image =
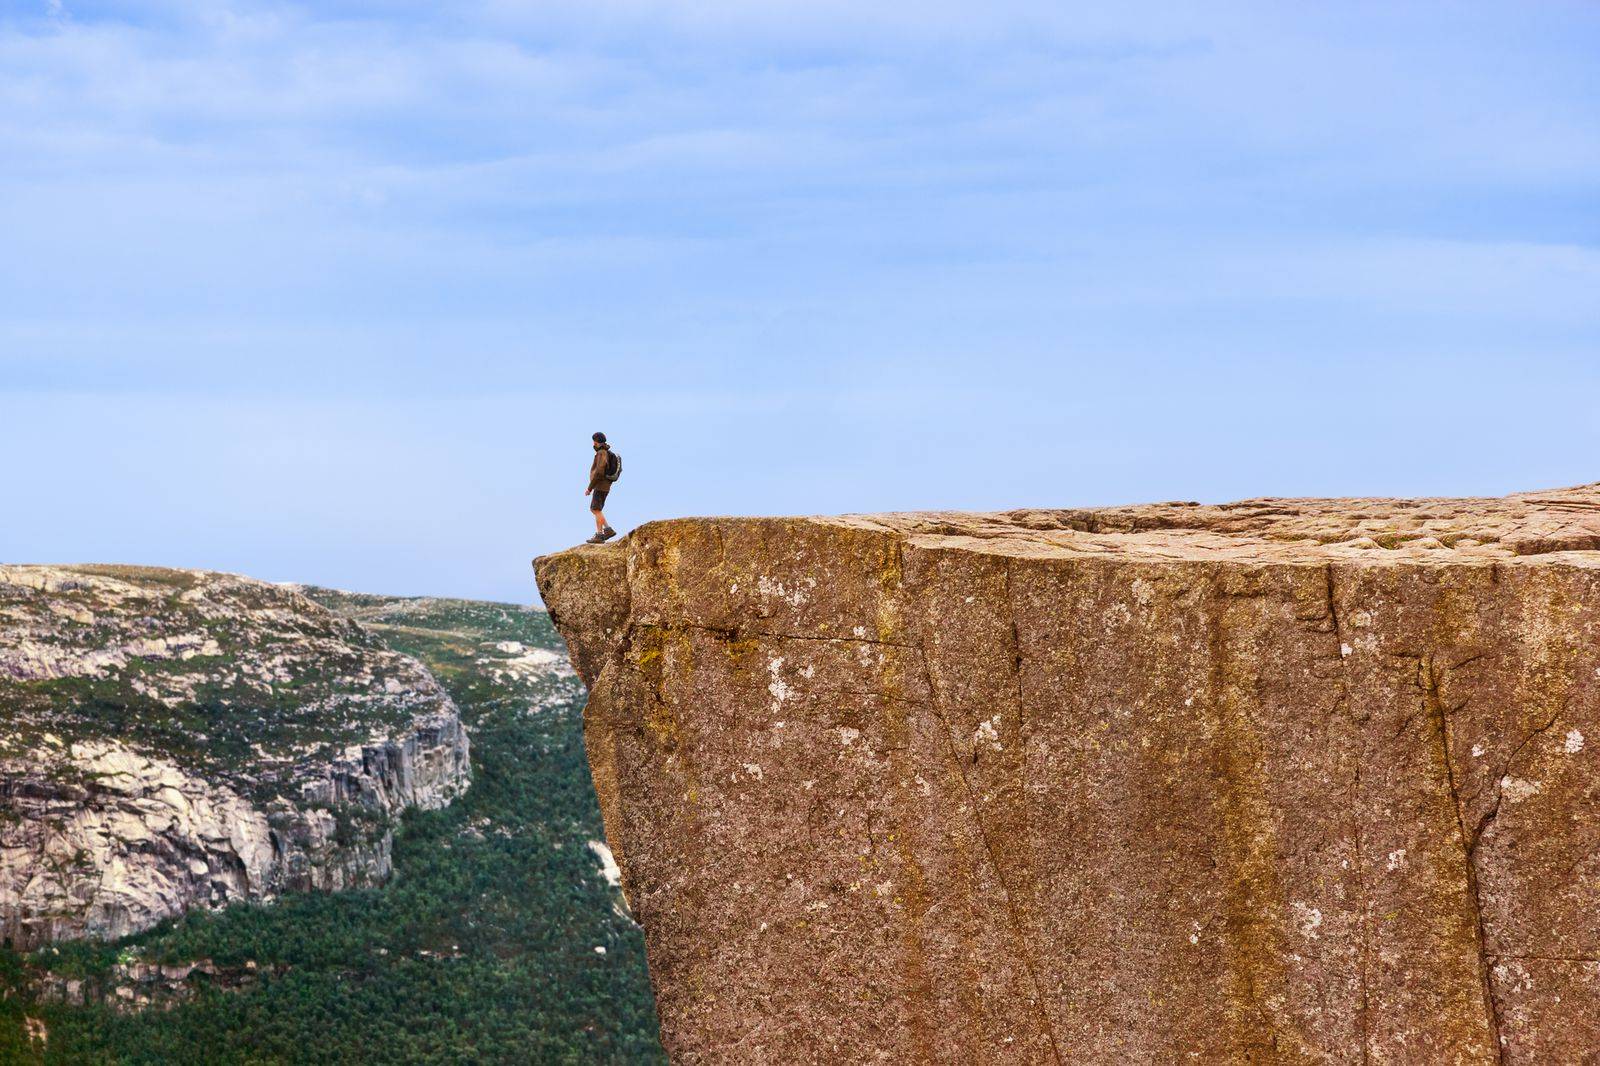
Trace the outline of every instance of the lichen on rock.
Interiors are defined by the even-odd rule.
[[[585,737],[611,849],[647,942],[667,1049],[680,1061],[1162,1062],[1580,1062],[1600,1042],[1600,749],[1588,741],[1600,727],[1600,487],[1486,500],[1266,500],[1085,510],[774,519],[686,519],[646,524],[621,542],[538,559],[539,588],[590,691]]]

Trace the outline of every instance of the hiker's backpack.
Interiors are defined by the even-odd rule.
[[[605,474],[606,481],[615,482],[620,478],[622,470],[622,463],[619,454],[608,449],[608,457]]]

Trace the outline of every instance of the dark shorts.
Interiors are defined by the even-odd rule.
[[[609,488],[596,488],[591,494],[590,510],[593,512],[598,512],[602,511],[609,492]]]

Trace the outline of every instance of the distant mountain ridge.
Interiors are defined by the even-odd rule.
[[[20,951],[68,938],[119,938],[195,908],[266,899],[291,890],[342,888],[379,883],[391,874],[392,821],[404,808],[440,808],[464,791],[470,781],[469,742],[454,703],[424,665],[386,648],[359,624],[323,608],[293,588],[211,572],[104,566],[0,566],[0,902],[0,941]]]

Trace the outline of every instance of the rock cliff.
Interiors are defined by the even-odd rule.
[[[793,519],[689,519],[647,524],[619,544],[575,549],[535,561],[540,589],[590,691],[585,734],[610,844],[647,942],[666,1046],[679,1062],[1591,1062],[1600,1034],[1600,485],[1491,500],[1259,500],[1230,505]]]
[[[465,789],[469,777],[468,742],[454,705],[429,672],[413,659],[387,651],[357,624],[337,616],[290,589],[222,574],[133,568],[0,566],[0,941],[22,950],[71,937],[119,938],[195,907],[264,899],[292,889],[335,889],[378,882],[390,874],[391,819],[406,807],[438,808]]]

